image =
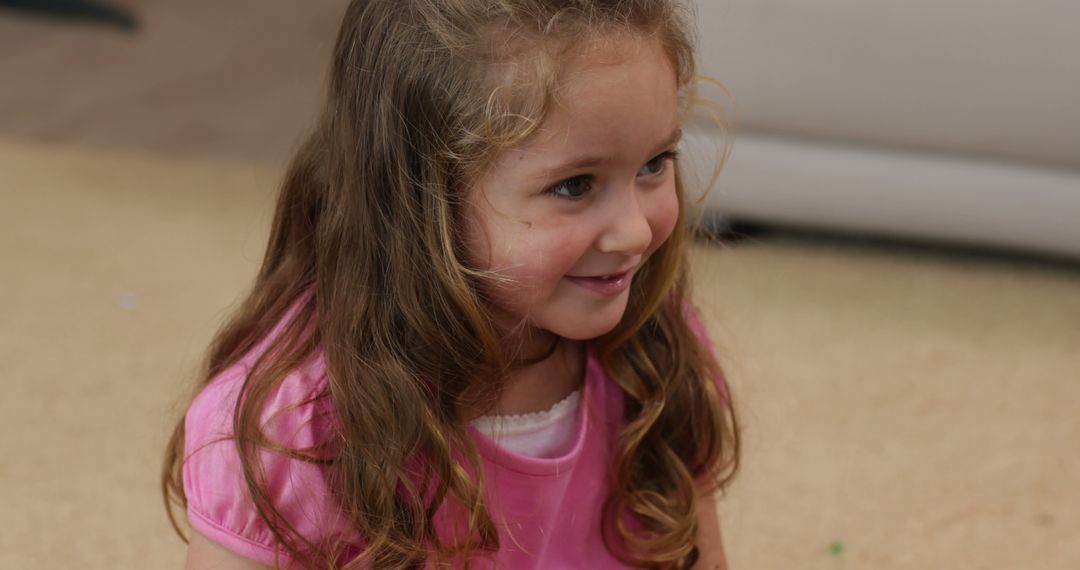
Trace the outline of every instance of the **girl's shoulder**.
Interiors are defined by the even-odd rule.
[[[325,361],[322,346],[317,346],[304,361],[292,368],[269,388],[260,415],[260,427],[266,436],[281,445],[296,447],[296,442],[302,445],[311,445],[307,440],[330,426],[313,420],[327,416],[331,410]],[[197,438],[189,443],[210,443],[209,437],[231,437],[237,401],[255,367],[296,318],[303,304],[309,300],[309,293],[293,302],[273,327],[246,354],[214,376],[193,400],[186,414],[186,430]]]
[[[702,344],[708,348],[711,353],[715,354],[715,346],[702,319],[700,310],[688,301],[683,300],[682,303],[683,314],[688,326]]]
[[[729,395],[728,385],[726,376],[718,360],[719,356],[715,345],[702,318],[701,312],[696,306],[686,299],[682,299],[681,302],[683,315],[688,327],[695,336],[700,344],[706,348],[709,354],[717,364],[717,374],[715,379],[721,398],[728,399]]]
[[[185,415],[185,453],[183,476],[189,522],[195,530],[236,553],[268,565],[275,564],[275,552],[288,560],[270,528],[259,514],[253,502],[235,440],[233,426],[236,402],[257,355],[250,354],[214,377],[194,399]],[[293,369],[270,390],[260,413],[259,426],[263,434],[272,444],[295,450],[311,449],[310,454],[321,455],[316,448],[331,441],[337,426],[327,388],[326,368],[322,350],[317,348],[306,361]],[[287,523],[309,541],[321,541],[333,535],[339,539],[347,526],[327,482],[325,466],[276,450],[261,447],[257,454],[263,476],[266,495]]]
[[[331,429],[332,425],[322,420],[327,420],[332,408],[329,397],[325,363],[321,348],[317,348],[305,362],[290,371],[270,389],[260,414],[260,427],[265,435],[276,443],[290,446],[307,445],[323,431]],[[252,370],[254,360],[246,358],[231,365],[210,380],[190,404],[185,417],[185,428],[189,436],[193,435],[203,443],[212,443],[210,439],[223,436],[233,437],[233,423],[237,400]]]

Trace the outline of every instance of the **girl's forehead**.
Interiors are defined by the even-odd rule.
[[[667,141],[678,128],[677,89],[675,73],[666,53],[657,43],[634,37],[627,44],[611,43],[594,45],[592,50],[583,52],[567,63],[545,115],[533,133],[523,141],[498,153],[493,166],[517,169],[536,166],[542,169],[555,170],[558,164],[567,162],[567,155],[589,155],[594,158],[617,151],[633,155]],[[590,161],[583,158],[577,166],[591,166]]]
[[[546,114],[535,134],[525,143],[540,144],[556,143],[572,133],[595,131],[600,135],[611,131],[609,121],[626,118],[624,114],[647,110],[634,107],[646,106],[654,115],[675,120],[677,113],[677,88],[674,67],[658,42],[651,42],[643,38],[632,38],[625,47],[620,44],[603,44],[580,54],[567,63],[559,78]]]
[[[677,44],[672,44],[659,29],[640,29],[627,26],[594,28],[583,34],[542,37],[532,33],[516,33],[511,29],[494,30],[493,35],[502,39],[483,43],[486,47],[475,53],[476,91],[466,90],[460,99],[467,127],[460,132],[468,134],[455,141],[467,150],[463,155],[474,157],[461,163],[456,176],[459,188],[472,188],[488,172],[507,162],[524,161],[544,141],[579,139],[580,135],[571,138],[568,125],[558,125],[551,117],[561,109],[578,104],[592,91],[611,98],[621,88],[610,85],[620,78],[608,77],[603,84],[596,76],[609,69],[621,69],[623,83],[642,68],[645,60],[660,64],[648,68],[643,72],[653,74],[652,79],[679,83],[682,60],[678,57]],[[670,133],[679,113],[673,110],[669,128],[660,129]],[[659,106],[654,112],[665,113]]]
[[[673,61],[657,36],[633,30],[611,30],[581,37],[558,39],[554,38],[544,41],[527,41],[529,48],[521,50],[510,50],[513,54],[505,59],[489,63],[486,75],[492,89],[490,95],[494,97],[505,96],[560,96],[573,87],[572,77],[597,68],[615,66],[647,56],[652,53],[663,54],[668,63],[673,65]]]

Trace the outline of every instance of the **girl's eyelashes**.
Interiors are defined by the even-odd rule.
[[[593,176],[589,175],[579,175],[559,182],[549,188],[544,192],[560,198],[571,200],[581,200],[592,187]],[[650,177],[662,174],[669,159],[675,160],[678,155],[678,150],[670,150],[656,156],[648,162],[638,171],[637,175]]]
[[[678,150],[669,150],[655,157],[644,165],[638,173],[639,176],[656,176],[664,172],[666,164],[668,159],[675,160],[678,155]]]
[[[589,175],[580,175],[562,181],[549,188],[546,192],[561,198],[572,200],[578,200],[584,197],[584,195],[591,187],[592,177]]]

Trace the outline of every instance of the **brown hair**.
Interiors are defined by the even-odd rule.
[[[347,10],[335,47],[325,106],[313,130],[294,157],[283,181],[265,257],[251,291],[217,334],[208,351],[196,392],[253,348],[300,298],[295,318],[254,364],[237,400],[233,430],[253,504],[289,554],[309,568],[410,567],[430,558],[443,562],[498,550],[498,534],[485,505],[481,461],[463,423],[464,409],[491,409],[519,355],[506,347],[477,287],[488,275],[466,264],[461,236],[462,194],[499,152],[530,137],[551,106],[563,50],[623,30],[655,37],[672,58],[684,106],[692,103],[693,53],[686,13],[672,0],[353,0]],[[687,325],[685,310],[690,297],[686,258],[690,224],[685,206],[671,236],[650,258],[632,284],[627,312],[615,330],[593,341],[604,369],[624,388],[626,423],[614,451],[612,492],[605,504],[604,525],[621,542],[607,547],[628,563],[646,568],[689,567],[697,557],[695,508],[701,481],[723,490],[738,468],[738,434],[731,398],[716,391],[721,368]],[[342,566],[341,545],[313,544],[290,526],[273,505],[259,473],[260,448],[325,465],[344,512],[366,543],[357,557]],[[320,347],[325,351],[329,397],[341,429],[332,442],[306,449],[286,449],[265,439],[259,428],[260,412],[269,392]],[[171,504],[187,508],[183,488],[184,422],[181,418],[168,444],[163,471],[163,492],[169,517],[179,532]],[[437,536],[431,518],[443,503],[458,507],[465,537]],[[622,524],[626,515],[637,516],[645,530],[634,532]],[[409,469],[421,456],[419,479]],[[678,171],[675,191],[685,201]],[[416,480],[432,482],[432,488],[416,488]]]

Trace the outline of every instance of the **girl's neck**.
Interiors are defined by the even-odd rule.
[[[493,415],[513,415],[545,411],[564,399],[583,384],[585,365],[585,342],[561,339],[553,354],[542,361],[516,371],[508,377],[506,387],[495,409],[489,412]]]

